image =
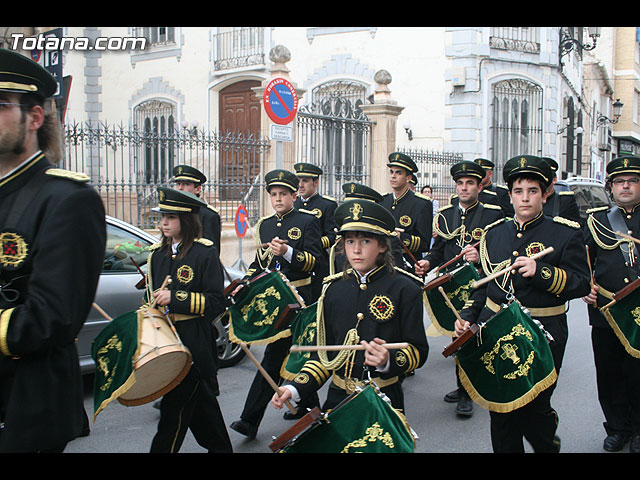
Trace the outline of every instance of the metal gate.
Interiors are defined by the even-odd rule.
[[[360,109],[365,100],[365,87],[359,84],[343,82],[333,82],[316,87],[312,92],[311,103],[300,107],[297,117],[297,150],[296,161],[315,164],[323,170],[319,187],[321,193],[335,198],[339,201],[343,199],[342,184],[352,181],[368,185],[371,172],[371,150],[370,146],[371,122]]]

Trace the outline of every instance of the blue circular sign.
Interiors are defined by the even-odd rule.
[[[296,91],[288,80],[281,78],[276,78],[269,82],[264,91],[263,99],[266,112],[272,121],[278,124],[284,125],[290,123],[294,118],[297,112],[298,106],[298,99]]]

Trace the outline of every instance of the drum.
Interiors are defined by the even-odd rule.
[[[475,336],[462,345],[455,354],[461,382],[473,401],[485,409],[496,412],[506,413],[526,405],[557,380],[557,375],[550,347],[543,331],[521,306],[515,301],[502,309],[481,326]]]
[[[170,321],[160,310],[153,308],[142,308],[137,312],[140,319],[139,346],[138,355],[134,362],[135,383],[117,398],[120,403],[129,406],[141,405],[152,401],[171,391],[188,373],[192,364],[192,357],[187,347],[183,345],[175,329]]]
[[[480,278],[475,267],[471,263],[466,263],[451,272],[441,275],[426,284],[423,288],[425,292],[425,307],[434,327],[442,334],[450,336],[455,336],[455,324],[456,318],[455,314],[447,304],[441,293],[437,288],[441,286],[454,307],[459,312],[465,305],[472,291],[472,284]]]
[[[621,342],[628,354],[636,358],[640,358],[640,279],[638,279],[626,287],[613,295],[613,301],[601,308],[599,308],[617,337]]]
[[[231,319],[229,331],[230,340],[234,343],[257,344],[268,344],[280,338],[292,335],[289,326],[297,311],[306,306],[296,289],[281,271],[274,271],[259,275],[243,288],[238,293],[233,299],[233,305],[229,306],[228,310]]]
[[[371,383],[353,393],[331,411],[318,415],[312,411],[270,445],[271,451],[285,453],[413,453],[415,449],[415,437],[404,416],[383,399],[377,390]]]

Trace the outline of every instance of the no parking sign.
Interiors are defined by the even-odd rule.
[[[246,208],[242,205],[240,205],[237,210],[235,216],[235,221],[234,221],[236,233],[239,238],[243,238],[248,230],[248,214]]]
[[[275,78],[269,82],[264,91],[263,98],[265,109],[271,120],[277,124],[284,125],[291,123],[297,113],[298,105],[298,99],[296,91],[290,82],[283,78]]]

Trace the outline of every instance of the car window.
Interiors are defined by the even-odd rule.
[[[610,200],[608,195],[603,187],[591,187],[590,192],[592,197],[593,207],[608,206],[610,205]]]
[[[137,264],[139,268],[146,264],[150,242],[114,225],[107,224],[107,237],[105,255],[103,267],[103,272],[138,272]]]

